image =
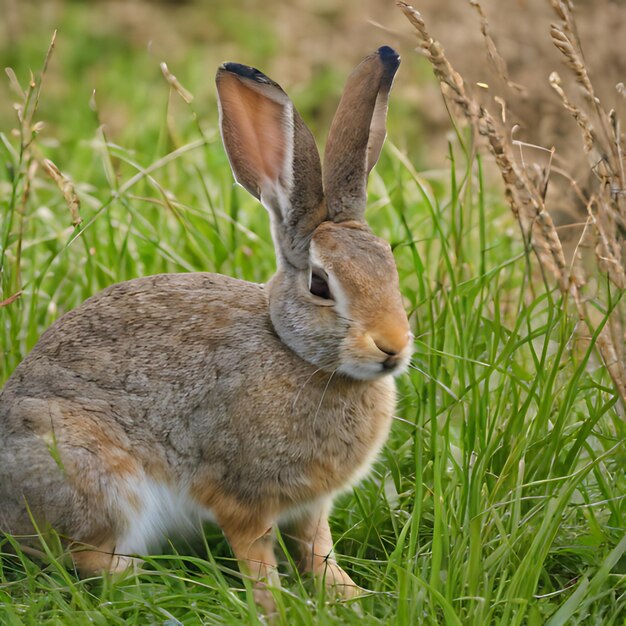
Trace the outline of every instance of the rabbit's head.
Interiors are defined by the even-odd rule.
[[[216,76],[222,137],[236,180],[264,205],[270,214],[277,259],[277,272],[268,285],[271,320],[279,337],[299,356],[323,370],[338,372],[363,381],[402,371],[410,358],[412,338],[400,295],[396,267],[389,243],[373,235],[365,221],[367,175],[377,161],[384,141],[388,96],[399,61],[396,51],[384,46],[357,65],[348,80],[331,128],[325,151],[323,174],[314,138],[282,88],[258,70],[232,62],[221,65]]]

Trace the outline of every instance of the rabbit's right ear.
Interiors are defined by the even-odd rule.
[[[272,222],[272,231],[279,260],[283,260],[300,269],[308,268],[308,249],[311,235],[317,226],[326,218],[320,160],[314,139],[287,95],[280,86],[255,68],[235,63],[226,63],[218,69],[216,80],[220,113],[220,127],[224,145],[236,180],[269,210]]]

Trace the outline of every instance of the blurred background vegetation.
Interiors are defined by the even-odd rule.
[[[74,2],[3,0],[3,19],[0,25],[0,64],[13,67],[19,77],[40,66],[42,55],[54,29],[58,29],[56,49],[49,68],[39,115],[47,124],[44,138],[52,136],[62,150],[76,150],[76,129],[93,127],[96,122],[89,103],[95,89],[100,123],[105,124],[110,139],[131,147],[137,142],[156,144],[167,97],[159,64],[164,60],[183,85],[191,87],[201,124],[214,128],[216,121],[214,78],[216,67],[224,61],[234,60],[258,67],[285,87],[316,134],[323,138],[338,100],[346,74],[366,53],[385,43],[397,46],[403,38],[404,63],[414,69],[420,65],[409,51],[411,39],[404,28],[404,36],[388,32],[385,27],[395,29],[402,18],[391,2],[338,2],[302,0],[295,2],[234,2],[226,0],[168,2],[120,1]],[[396,113],[390,120],[391,128],[399,128],[399,108],[409,115],[414,82],[410,77],[414,72],[406,68],[400,89],[406,96],[395,101]],[[0,128],[10,128],[15,122],[8,82],[3,80],[0,86]],[[417,154],[421,124],[417,117],[406,139],[394,131],[394,137]],[[429,72],[422,63],[422,74]]]
[[[163,60],[195,97],[194,109],[202,126],[214,129],[216,117],[214,70],[223,61],[234,60],[258,67],[285,87],[322,145],[347,72],[369,51],[385,43],[398,48],[404,63],[396,81],[389,125],[389,138],[423,171],[446,163],[450,121],[428,63],[415,53],[415,39],[392,0],[240,0],[182,0],[178,1],[114,0],[0,0],[0,67],[12,67],[20,77],[38,68],[53,31],[58,28],[57,45],[48,70],[39,116],[47,124],[39,139],[60,157],[77,152],[85,155],[84,138],[102,124],[109,140],[131,149],[155,146],[169,148],[195,122],[185,114],[177,119],[175,136],[163,135],[163,111],[167,108],[170,122],[185,106],[177,99],[169,103],[159,65]],[[512,81],[523,89],[510,89],[490,62],[476,10],[465,0],[422,0],[418,8],[443,41],[451,62],[488,103],[503,97],[516,126],[516,139],[548,148],[556,147],[556,166],[565,164],[575,178],[587,168],[574,119],[562,114],[562,105],[548,83],[548,74],[563,63],[547,35],[553,16],[548,0],[486,0],[482,3]],[[588,66],[598,94],[607,108],[620,105],[613,86],[626,76],[626,59],[620,43],[626,40],[626,12],[624,0],[578,0],[576,14]],[[559,226],[580,222],[581,208],[569,189],[561,187],[551,209]],[[10,129],[15,125],[14,98],[8,80],[0,81],[0,129]],[[565,234],[577,242],[581,230],[573,228]],[[93,91],[99,115],[93,110]],[[497,175],[489,183],[499,186]]]
[[[368,51],[386,43],[399,49],[404,65],[396,80],[392,115],[389,121],[391,138],[424,168],[443,162],[449,121],[428,64],[414,53],[415,40],[393,0],[239,0],[183,0],[157,1],[135,0],[1,0],[0,65],[13,67],[18,76],[37,68],[54,29],[58,29],[57,48],[51,62],[40,111],[48,126],[47,135],[58,140],[65,149],[73,148],[74,128],[94,124],[88,103],[95,88],[101,119],[114,141],[152,141],[164,105],[159,63],[164,60],[183,84],[192,86],[201,120],[212,126],[215,115],[214,71],[219,63],[234,59],[260,68],[286,88],[317,136],[324,137],[348,70]],[[575,124],[560,114],[561,104],[548,86],[548,72],[562,62],[546,36],[553,15],[547,0],[486,0],[483,4],[499,49],[507,62],[511,78],[527,90],[507,99],[526,141],[579,152]],[[621,43],[626,39],[626,14],[624,0],[578,0],[575,10],[589,68],[602,101],[615,101],[613,86],[626,75],[626,60]],[[417,7],[445,43],[447,55],[466,80],[488,86],[494,94],[506,87],[489,63],[476,12],[464,0],[423,0]],[[0,129],[14,125],[8,81],[0,82]],[[137,109],[146,113],[138,120]]]

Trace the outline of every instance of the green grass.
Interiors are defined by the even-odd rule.
[[[544,283],[498,190],[485,187],[481,164],[462,134],[451,141],[448,168],[421,175],[394,142],[393,132],[370,182],[368,218],[374,231],[392,242],[416,339],[412,370],[399,381],[399,407],[391,436],[370,477],[338,500],[331,520],[340,562],[369,593],[352,604],[330,603],[283,558],[284,588],[276,593],[281,624],[364,624],[626,624],[626,431],[610,381],[590,347],[577,339],[573,307],[550,285]],[[266,212],[234,184],[217,134],[215,108],[185,105],[156,73],[146,76],[114,47],[116,63],[102,64],[98,86],[115,85],[115,96],[134,122],[112,139],[100,126],[100,114],[83,98],[68,111],[54,113],[54,123],[33,139],[29,123],[19,137],[3,126],[0,136],[0,245],[2,300],[21,292],[16,301],[0,309],[1,381],[5,380],[51,322],[97,291],[117,281],[159,272],[216,271],[254,281],[265,281],[273,272],[274,260]],[[0,541],[0,624],[255,623],[259,618],[219,530],[208,526],[204,543],[147,559],[143,572],[119,578],[79,579],[52,547],[43,562],[16,550],[10,537]],[[74,228],[64,195],[36,163],[48,157],[75,182],[84,223]],[[47,75],[36,112],[37,76],[25,117],[46,122],[47,89],[54,91],[53,77]],[[86,41],[64,37],[64,57],[90,62],[79,55]],[[199,59],[190,61],[188,88],[195,93]],[[17,76],[25,90],[29,74],[16,63]],[[407,115],[392,124],[398,129],[416,123]],[[64,81],[77,90],[69,63]]]

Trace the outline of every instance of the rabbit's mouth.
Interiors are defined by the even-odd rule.
[[[413,337],[409,334],[409,340],[404,348],[399,352],[391,352],[382,350],[378,348],[374,350],[363,350],[361,345],[359,350],[353,343],[344,346],[342,362],[337,371],[353,378],[361,380],[373,380],[387,375],[398,376],[407,370],[412,352]]]

